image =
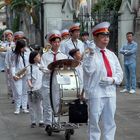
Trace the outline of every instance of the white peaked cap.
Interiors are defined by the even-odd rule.
[[[65,29],[61,31],[61,36],[69,35],[69,30],[67,29]]]
[[[61,34],[59,30],[52,30],[48,35],[48,39],[49,41],[54,38],[58,38],[57,37],[61,39]]]
[[[12,34],[13,36],[13,32],[10,30],[8,29],[4,31],[3,34]]]
[[[80,30],[80,23],[74,23],[71,27],[70,25],[69,32],[76,30]]]
[[[103,33],[108,34],[109,32],[108,27],[109,29],[110,23],[108,22],[103,22],[101,23],[100,23],[93,27],[92,32],[92,33],[94,36],[98,34],[99,33]]]

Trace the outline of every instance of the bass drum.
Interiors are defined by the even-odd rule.
[[[54,115],[63,114],[67,112],[68,112],[68,107],[69,103],[77,99],[77,95],[79,94],[80,90],[79,81],[77,73],[75,70],[76,69],[68,69],[64,70],[58,69],[60,70],[55,70],[51,72],[50,85],[50,97],[51,105]]]

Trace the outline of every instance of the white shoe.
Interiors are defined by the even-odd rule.
[[[17,110],[13,113],[17,115],[20,113],[20,110]]]
[[[28,113],[30,112],[26,109],[23,109],[23,113]]]
[[[120,91],[120,93],[124,93],[129,91],[126,89],[124,89]]]
[[[132,88],[129,92],[130,94],[134,94],[136,91],[133,89]]]

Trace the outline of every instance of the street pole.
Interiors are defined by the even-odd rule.
[[[44,2],[45,1],[41,0],[41,46],[44,47]]]

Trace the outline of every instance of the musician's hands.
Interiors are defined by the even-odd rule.
[[[84,92],[84,88],[81,93],[82,94],[77,94],[77,98],[78,98],[83,101],[84,99],[85,101]]]
[[[99,83],[101,86],[106,86],[114,84],[115,81],[114,80],[112,77],[104,77],[106,78],[102,78]]]
[[[17,76],[13,76],[13,79],[16,81],[20,79],[21,78]]]
[[[50,70],[47,69],[42,66],[39,67],[40,72],[41,70],[42,72],[48,74],[46,73],[50,73]]]

